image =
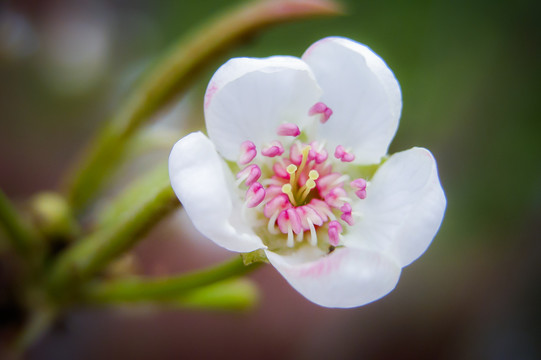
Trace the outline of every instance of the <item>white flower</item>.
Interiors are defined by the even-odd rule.
[[[329,37],[314,43],[301,58],[278,56],[263,59],[245,58],[231,59],[214,74],[207,88],[204,107],[209,138],[199,132],[187,135],[174,146],[168,161],[172,186],[196,228],[215,243],[232,251],[247,252],[263,249],[269,261],[293,287],[311,301],[326,307],[355,307],[371,302],[385,295],[395,287],[402,268],[417,259],[427,248],[438,230],[443,217],[446,201],[438,176],[435,160],[427,149],[415,148],[386,157],[388,147],[397,129],[401,110],[401,93],[396,79],[383,60],[365,46],[345,38]]]

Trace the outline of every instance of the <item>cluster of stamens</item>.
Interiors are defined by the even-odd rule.
[[[268,219],[266,229],[271,234],[277,235],[282,234],[287,235],[287,247],[295,247],[295,240],[301,243],[306,235],[310,244],[316,246],[318,242],[318,234],[326,233],[325,238],[332,247],[339,246],[343,226],[354,226],[354,213],[351,206],[352,198],[347,193],[354,193],[357,198],[362,199],[366,198],[366,181],[361,178],[351,180],[349,176],[333,170],[333,162],[339,161],[345,163],[352,162],[355,157],[341,145],[337,146],[334,153],[334,159],[330,159],[323,143],[314,142],[307,144],[295,139],[292,142],[286,155],[282,142],[275,140],[260,150],[260,158],[254,144],[250,141],[246,141],[242,144],[238,164],[245,167],[237,173],[238,185],[243,183],[248,187],[245,198],[245,207],[261,209],[264,217]],[[332,110],[322,103],[317,103],[309,111],[309,115],[319,115],[322,123],[327,121],[332,114]],[[276,135],[295,138],[302,133],[295,124],[287,123],[279,126]]]

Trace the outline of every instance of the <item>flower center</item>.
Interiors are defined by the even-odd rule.
[[[243,184],[248,187],[245,197],[245,208],[255,209],[255,215],[266,222],[260,232],[269,247],[283,247],[280,243],[285,240],[285,246],[291,248],[306,242],[313,246],[325,247],[331,250],[340,245],[341,235],[348,226],[353,226],[355,214],[352,208],[352,203],[366,197],[366,181],[361,178],[352,180],[349,174],[355,156],[340,145],[335,148],[334,158],[329,157],[324,144],[316,141],[307,144],[295,139],[302,133],[295,124],[281,124],[277,130],[277,135],[287,138],[282,141],[276,140],[263,147],[259,153],[252,141],[246,141],[242,144],[238,165],[245,166],[237,175],[237,185]],[[309,110],[309,115],[320,115],[320,122],[326,122],[333,113],[324,103],[318,103]],[[283,143],[287,145],[289,152],[285,152]],[[277,242],[270,239],[279,238]]]

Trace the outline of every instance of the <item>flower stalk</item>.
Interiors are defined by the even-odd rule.
[[[243,275],[258,268],[261,263],[256,263],[246,266],[239,255],[214,267],[175,276],[154,279],[134,278],[113,280],[108,282],[104,282],[88,283],[86,287],[82,290],[82,295],[83,301],[95,304],[154,301],[164,301],[180,297],[189,293],[194,289],[203,287],[218,282]]]

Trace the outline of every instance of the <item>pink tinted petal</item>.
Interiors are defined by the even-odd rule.
[[[244,252],[253,251],[265,247],[260,239],[253,231],[250,224],[246,223],[240,216],[242,205],[241,199],[236,195],[238,191],[235,186],[233,176],[225,163],[217,153],[212,142],[199,131],[188,135],[177,142],[171,152],[169,159],[169,174],[172,187],[194,225],[201,233],[219,245],[231,251]]]
[[[289,256],[284,256],[265,250],[268,259],[271,263],[294,288],[309,300],[319,305],[334,308],[348,308],[360,306],[378,299],[393,290],[398,280],[401,268],[389,258],[379,253],[368,250],[343,248],[338,248],[328,255],[324,255],[321,251],[310,246],[305,246]]]

